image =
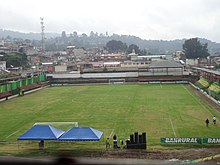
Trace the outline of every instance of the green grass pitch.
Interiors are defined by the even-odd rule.
[[[135,132],[146,132],[147,136],[147,141],[149,146],[155,146],[160,145],[160,137],[220,137],[220,124],[217,119],[218,124],[215,127],[211,121],[214,114],[219,120],[220,116],[219,113],[191,92],[187,85],[178,84],[174,85],[168,84],[138,84],[134,85],[99,85],[54,87],[50,87],[25,96],[19,97],[6,101],[0,103],[0,141],[16,142],[19,136],[23,134],[27,130],[36,122],[78,122],[80,126],[89,126],[104,132],[104,138],[116,134],[119,140],[129,139],[129,135]],[[207,129],[205,125],[205,120],[208,116],[210,120],[210,125]]]

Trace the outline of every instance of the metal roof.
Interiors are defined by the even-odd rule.
[[[183,68],[184,66],[179,63],[178,63],[173,60],[159,60],[161,61],[156,61],[151,63],[149,66],[149,68]]]
[[[193,67],[193,69],[201,70],[202,71],[214,74],[220,76],[220,72],[219,71],[207,69],[205,68]]]

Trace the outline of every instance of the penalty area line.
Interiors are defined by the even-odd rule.
[[[20,131],[18,130],[6,137],[7,138],[8,138],[13,135],[17,133],[18,132]]]

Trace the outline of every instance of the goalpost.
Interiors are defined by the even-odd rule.
[[[109,84],[125,84],[125,79],[109,79]]]
[[[78,122],[40,122],[36,123],[32,126],[39,125],[74,125],[74,127],[78,127]]]

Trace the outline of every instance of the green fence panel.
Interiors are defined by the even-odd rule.
[[[45,81],[46,79],[46,78],[45,74],[41,74],[40,76],[39,74],[39,80],[41,81]]]
[[[0,86],[0,93],[4,93],[2,92],[3,88],[2,90],[3,86]]]
[[[38,78],[38,82],[42,80],[40,80],[40,75],[38,75],[37,78]]]
[[[32,80],[34,80],[32,78],[28,78],[27,80],[28,84],[27,82],[28,85],[32,84]]]
[[[12,83],[12,90],[16,90],[18,87],[18,83],[20,82],[16,81]]]
[[[41,81],[43,80],[42,75],[39,76],[39,77],[40,82]]]
[[[1,88],[1,93],[7,92],[6,91],[7,88],[6,85],[2,85]]]
[[[22,79],[21,82],[22,82],[21,84],[22,88],[24,86],[26,86],[26,79]]]
[[[33,77],[33,83],[36,83],[36,79],[37,78]]]
[[[37,83],[37,77],[33,77],[33,83]]]
[[[34,78],[32,76],[31,80],[31,84],[35,83],[34,82]]]
[[[22,80],[18,80],[17,82],[17,86],[19,89],[20,85],[20,81]]]
[[[7,85],[7,92],[10,92],[12,89],[12,84],[10,83],[8,84]]]

